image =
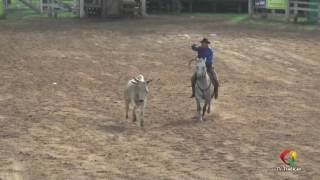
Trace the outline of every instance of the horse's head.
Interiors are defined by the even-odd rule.
[[[198,60],[197,58],[196,69],[196,75],[198,78],[202,78],[205,77],[206,73],[207,73],[206,64],[206,59],[200,58]]]

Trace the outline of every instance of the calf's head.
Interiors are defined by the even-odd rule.
[[[145,101],[146,97],[149,92],[148,85],[152,80],[148,80],[150,81],[138,81],[136,85],[138,89],[137,98],[138,102],[143,103]]]

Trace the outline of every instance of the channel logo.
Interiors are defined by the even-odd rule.
[[[279,156],[279,157],[281,160],[285,165],[281,166],[276,168],[277,171],[285,172],[292,171],[290,172],[299,171],[303,170],[300,168],[302,167],[297,167],[297,152],[290,149],[286,149],[284,150],[283,150]]]
[[[280,155],[279,158],[280,156],[280,158],[285,164],[290,166],[291,167],[296,167],[297,156],[297,152],[295,151],[293,151],[289,149],[285,149]]]

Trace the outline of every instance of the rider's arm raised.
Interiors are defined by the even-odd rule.
[[[192,50],[197,51],[199,50],[199,46],[195,44],[194,44],[191,46]]]

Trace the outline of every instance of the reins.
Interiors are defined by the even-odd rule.
[[[199,85],[197,78],[196,80],[196,86],[203,92],[207,91],[208,89],[209,91],[209,87],[210,88],[212,84],[211,79],[210,79],[209,83],[210,81],[210,83],[206,89],[202,89]],[[206,74],[207,76],[207,73]],[[206,76],[205,75],[205,77],[206,77]]]

